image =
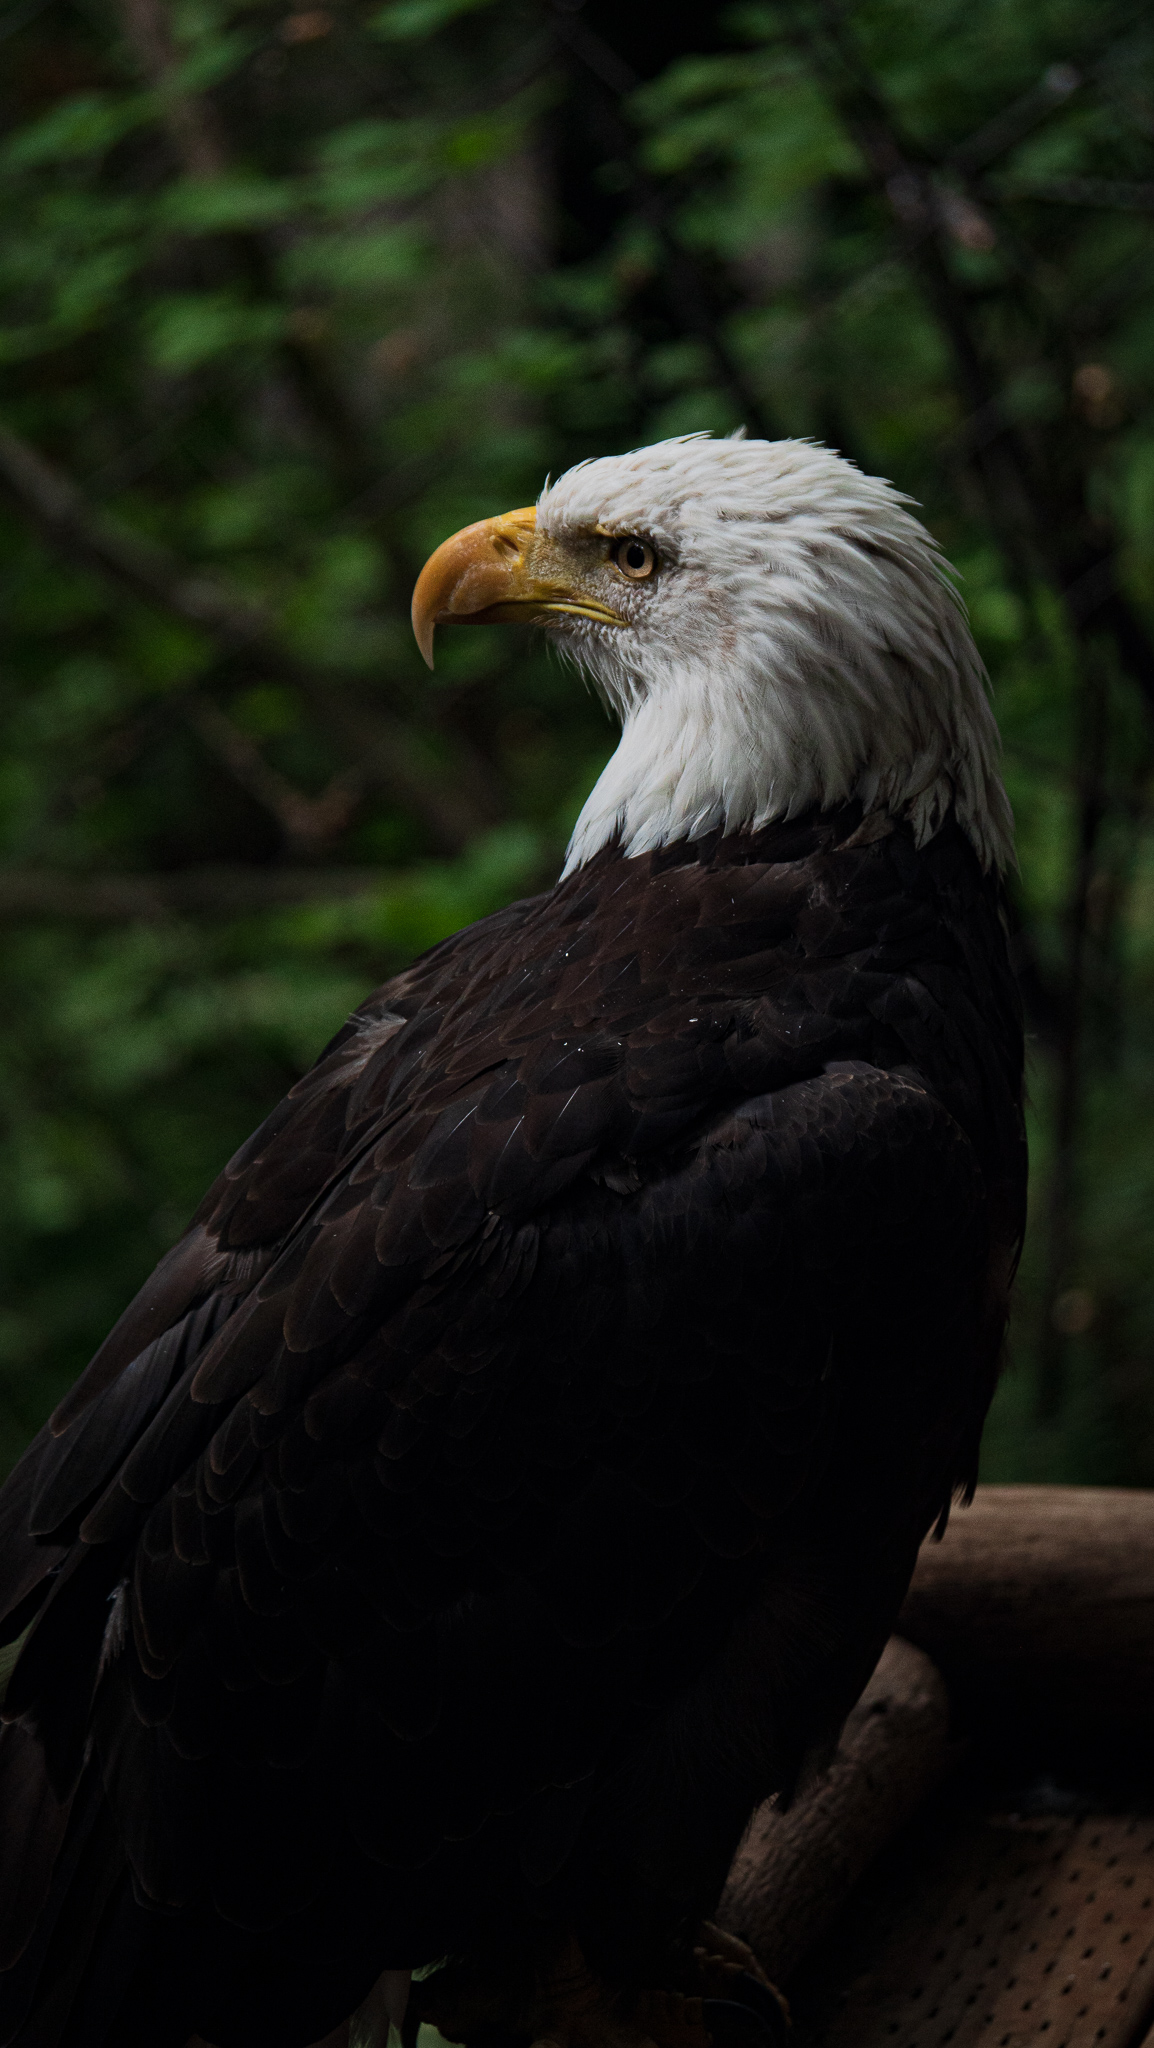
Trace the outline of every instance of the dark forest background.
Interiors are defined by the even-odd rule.
[[[544,477],[583,457],[699,428],[819,437],[909,491],[958,567],[993,683],[1019,831],[1019,963],[1031,1037],[1032,1215],[1007,1372],[987,1442],[988,1476],[1154,1482],[1154,16],[1107,0],[778,0],[726,10],[489,0],[6,0],[0,19],[0,1461],[14,1456],[189,1214],[208,1180],[372,983],[457,926],[551,880],[577,807],[614,741],[595,703],[538,645],[503,629],[444,637],[431,679],[408,634],[408,595],[427,551],[463,522],[533,500]]]

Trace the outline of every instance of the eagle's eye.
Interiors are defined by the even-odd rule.
[[[610,558],[621,573],[631,580],[643,580],[652,574],[656,566],[656,558],[653,548],[646,542],[635,536],[629,536],[615,543],[610,552]]]

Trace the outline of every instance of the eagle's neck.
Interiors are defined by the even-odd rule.
[[[573,872],[609,844],[618,844],[627,856],[639,855],[681,839],[696,838],[716,828],[738,830],[786,814],[787,805],[775,796],[773,770],[750,727],[739,696],[724,722],[707,714],[706,694],[683,687],[675,691],[672,682],[665,692],[636,701],[626,714],[620,742],[581,811],[568,848],[564,873]],[[800,797],[796,809],[805,808],[815,800],[813,792]]]
[[[809,690],[777,685],[764,667],[742,679],[729,653],[716,663],[666,669],[659,689],[613,689],[604,673],[597,678],[623,714],[622,738],[578,816],[562,871],[567,876],[609,845],[632,857],[713,831],[757,831],[767,824],[848,802],[909,821],[919,846],[934,836],[949,815],[955,815],[987,870],[1012,862],[1012,820],[998,769],[996,729],[979,681],[949,719],[910,718],[908,705],[833,688],[824,677]]]

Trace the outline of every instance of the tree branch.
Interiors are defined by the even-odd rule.
[[[240,662],[295,685],[321,719],[337,728],[359,763],[357,773],[380,787],[420,819],[438,851],[454,852],[499,820],[502,810],[471,767],[467,783],[455,770],[422,761],[420,744],[399,718],[376,706],[368,713],[280,642],[272,616],[265,606],[207,573],[192,572],[163,546],[89,506],[72,480],[8,427],[0,423],[0,476],[19,503],[60,551],[203,633],[213,642],[219,662]]]
[[[232,153],[216,108],[207,95],[187,90],[180,82],[180,58],[165,0],[118,0],[125,35],[140,70],[157,92],[163,121],[180,164],[190,177],[207,180],[221,177],[233,168]],[[319,342],[291,332],[280,343],[279,353],[303,410],[328,443],[346,493],[358,496],[378,482],[377,467],[365,458],[365,426],[344,393]],[[234,230],[218,238],[233,250],[241,267],[262,298],[275,299],[274,258],[266,238],[250,230]]]
[[[228,166],[228,149],[215,107],[207,98],[184,88],[179,82],[179,62],[168,15],[158,0],[120,0],[120,13],[126,36],[141,71],[158,93],[163,121],[182,166],[193,178],[208,179],[220,176]]]
[[[936,186],[933,162],[906,137],[873,76],[836,21],[825,38],[803,26],[789,32],[806,51],[879,191],[886,199],[903,234],[902,255],[913,270],[954,355],[957,382],[972,419],[980,417],[987,425],[972,447],[992,522],[1015,577],[1031,568],[1060,593],[1075,640],[1084,641],[1089,630],[1107,630],[1154,720],[1154,641],[1117,585],[1114,552],[1086,536],[1083,503],[1066,479],[1036,472],[1036,465],[1005,412],[976,335],[970,305],[951,274],[942,247],[942,235],[950,231],[949,196]],[[982,162],[992,155],[997,122],[946,160],[962,171],[984,135]],[[1080,81],[1078,74],[1053,80],[1051,66],[1048,100],[1057,105]],[[1007,109],[1006,146],[1011,138]]]
[[[965,177],[973,176],[1010,150],[1058,107],[1065,104],[1085,82],[1080,71],[1070,63],[1054,63],[1047,67],[1036,85],[1007,106],[959,145],[950,151],[946,160],[951,167]]]
[[[997,190],[997,196],[1006,199],[1028,199],[1074,207],[1141,212],[1154,211],[1154,183],[1079,177],[1019,179],[1012,184],[1004,182]]]
[[[280,824],[289,846],[300,852],[318,852],[347,828],[364,793],[365,777],[353,767],[337,772],[319,797],[310,797],[268,763],[255,743],[232,722],[221,708],[200,691],[188,691],[178,700],[180,710],[202,741],[238,783]]]
[[[228,918],[303,903],[336,900],[378,893],[388,878],[383,871],[368,868],[252,866],[233,865],[189,868],[166,873],[123,873],[85,874],[26,868],[0,868],[0,922],[11,924],[52,919],[98,924],[165,921],[175,916],[200,915]]]
[[[266,653],[271,620],[262,605],[206,574],[190,572],[164,547],[88,505],[72,480],[8,427],[0,422],[0,477],[58,548],[209,635],[229,652]],[[277,665],[285,665],[281,650],[276,651]]]
[[[400,591],[411,583],[416,570],[386,520],[429,477],[429,457],[409,458],[399,471],[382,476],[364,420],[348,396],[323,337],[291,324],[277,351],[301,409],[327,448],[346,515],[359,527],[372,526]],[[213,99],[184,86],[168,0],[118,0],[126,37],[139,68],[157,92],[162,116],[178,160],[189,177],[219,178],[234,168],[234,155]],[[456,750],[464,759],[455,774],[440,767],[430,778],[402,725],[393,724],[387,787],[420,817],[440,850],[451,850],[499,820],[506,808],[480,754],[462,734],[455,734]],[[236,229],[218,236],[259,298],[277,303],[276,246],[266,234]],[[380,781],[380,715],[370,722],[347,705],[330,707],[332,721],[344,727],[346,741],[368,758],[360,771],[362,786],[369,768]],[[336,818],[342,796],[334,790],[329,817]],[[298,687],[307,692],[308,680],[297,672]],[[306,822],[306,814],[296,811],[297,825]],[[326,834],[340,828],[326,822]]]
[[[710,307],[710,294],[702,267],[676,231],[672,200],[636,161],[636,135],[621,111],[621,100],[639,84],[638,79],[612,48],[569,9],[554,2],[553,13],[556,38],[596,84],[603,145],[626,164],[635,209],[653,233],[662,252],[666,297],[680,329],[702,343],[711,357],[717,377],[751,431],[765,439],[774,439],[777,432],[762,402],[732,352]]]

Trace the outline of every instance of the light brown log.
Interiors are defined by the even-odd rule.
[[[1017,1485],[980,1487],[972,1507],[955,1510],[943,1541],[925,1543],[898,1626],[904,1636],[924,1648],[942,1671],[959,1714],[1029,1731],[1032,1724],[1120,1736],[1146,1725],[1154,1711],[1154,1491]]]
[[[891,1638],[874,1674],[848,1721],[833,1765],[785,1814],[768,1801],[754,1816],[733,1865],[717,1915],[720,1925],[749,1942],[773,1981],[785,1984],[868,1866],[962,1753],[950,1733],[950,1708],[944,1683],[928,1657],[900,1638]]]

